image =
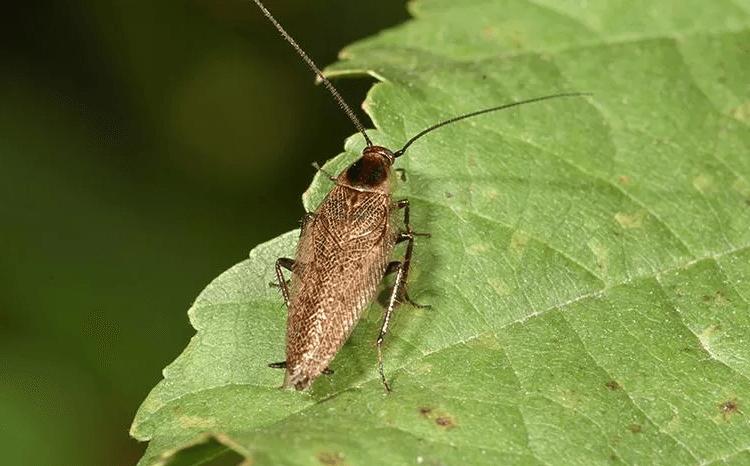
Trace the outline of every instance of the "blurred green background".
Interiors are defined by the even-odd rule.
[[[342,150],[344,138],[356,132],[310,73],[250,0],[225,0],[77,2],[48,0],[6,4],[0,36],[0,409],[0,435],[6,464],[134,465],[146,446],[128,438],[129,425],[142,399],[161,378],[161,370],[180,353],[194,333],[185,314],[195,296],[218,274],[246,257],[252,247],[296,227],[303,212],[300,197],[314,174],[311,161],[323,162]],[[267,0],[267,5],[321,67],[333,62],[343,45],[408,19],[402,0],[372,2]],[[337,81],[341,92],[358,111],[371,80]]]

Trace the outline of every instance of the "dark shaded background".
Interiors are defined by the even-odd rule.
[[[322,89],[313,85],[314,78],[249,0],[223,0],[78,2],[49,0],[6,4],[0,31],[0,315],[0,438],[5,464],[135,464],[146,446],[128,438],[128,428],[139,404],[161,377],[161,369],[179,354],[193,334],[185,313],[200,290],[221,272],[245,258],[252,247],[296,226],[303,212],[300,197],[315,172],[309,163],[336,155],[354,129]],[[321,66],[332,63],[343,45],[408,19],[402,0],[369,2],[268,0],[267,5]],[[371,81],[339,81],[337,85],[353,106],[358,108]]]

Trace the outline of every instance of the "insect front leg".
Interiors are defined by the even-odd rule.
[[[407,242],[406,251],[402,261],[394,261],[389,263],[385,274],[396,273],[396,277],[394,281],[394,285],[387,303],[383,323],[377,341],[379,365],[379,373],[383,384],[387,392],[391,393],[391,389],[385,377],[383,369],[382,346],[394,309],[398,305],[400,296],[417,307],[430,307],[417,304],[409,298],[406,286],[413,250],[414,240],[415,236],[430,236],[426,233],[419,233],[412,231],[410,224],[410,205],[408,200],[399,200],[396,207],[404,209],[404,219],[405,231],[400,233],[395,243]]]

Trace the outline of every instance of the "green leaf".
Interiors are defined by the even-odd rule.
[[[270,287],[276,257],[293,255],[296,231],[254,248],[248,259],[221,275],[201,293],[188,314],[197,334],[141,406],[130,433],[151,443],[140,464],[163,464],[178,450],[210,437],[248,458],[248,464],[690,464],[750,462],[750,274],[750,53],[750,1],[552,2],[425,0],[410,5],[416,19],[347,48],[329,76],[370,74],[380,79],[364,103],[378,130],[369,132],[376,143],[396,149],[419,130],[451,116],[501,103],[570,90],[589,91],[594,96],[544,101],[450,125],[419,140],[397,164],[408,174],[395,196],[411,199],[413,228],[433,234],[417,240],[409,294],[432,309],[398,308],[385,348],[385,369],[395,393],[386,395],[377,377],[375,339],[383,314],[374,304],[332,364],[333,376],[319,378],[307,392],[278,391],[284,375],[265,366],[284,357],[285,310],[277,290]],[[356,158],[364,144],[357,134],[347,142],[347,151],[325,167],[334,174]],[[303,198],[310,211],[332,184],[320,175]]]

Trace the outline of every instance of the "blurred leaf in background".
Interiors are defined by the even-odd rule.
[[[315,87],[312,75],[249,1],[199,1],[175,3],[137,1],[101,2],[32,1],[5,5],[0,33],[0,391],[0,439],[6,464],[135,464],[146,446],[128,438],[128,429],[137,406],[193,333],[184,316],[198,291],[222,270],[246,257],[252,246],[295,227],[303,211],[299,198],[315,171],[309,165],[339,152],[352,127],[323,90]],[[401,1],[394,0],[366,5],[343,1],[309,2],[269,0],[269,5],[321,65],[333,62],[341,46],[408,18]],[[354,105],[363,99],[368,82],[338,84]]]

